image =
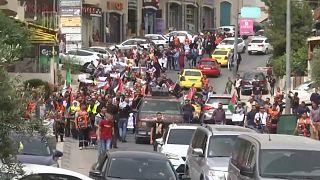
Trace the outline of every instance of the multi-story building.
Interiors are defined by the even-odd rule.
[[[15,17],[17,19],[24,21],[24,9],[25,1],[23,0],[0,0],[0,11],[6,15],[8,16]]]

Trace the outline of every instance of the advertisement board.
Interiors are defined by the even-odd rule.
[[[61,33],[64,34],[80,34],[81,32],[81,27],[61,27],[60,30]]]
[[[79,15],[78,17],[72,16],[61,16],[60,19],[61,27],[81,27],[81,18]]]
[[[61,16],[81,16],[81,8],[79,7],[61,7],[59,10]]]
[[[66,34],[66,41],[81,41],[81,34]]]
[[[82,1],[80,0],[60,0],[60,7],[81,7]]]
[[[254,19],[252,18],[240,18],[240,35],[254,35],[254,28],[253,30],[254,23]]]

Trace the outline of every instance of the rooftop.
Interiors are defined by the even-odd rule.
[[[163,155],[163,154],[151,152],[133,151],[112,151],[114,152],[110,152],[110,156],[114,158],[135,158],[152,159],[163,160],[167,160],[166,156]]]
[[[257,132],[251,129],[239,126],[227,125],[206,125],[203,127],[210,128],[208,129],[214,133],[214,134],[227,135],[231,134],[232,135],[237,135],[245,133],[257,133]]]

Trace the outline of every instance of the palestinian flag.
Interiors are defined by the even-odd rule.
[[[237,102],[236,97],[236,96],[235,92],[234,92],[228,105],[228,108],[233,114],[235,110],[236,100]]]

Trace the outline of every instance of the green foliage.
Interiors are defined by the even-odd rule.
[[[307,51],[305,47],[307,46],[306,40],[311,34],[313,20],[312,13],[310,6],[307,3],[294,1],[291,4],[291,48],[293,56],[292,67],[292,74],[301,74],[306,71],[307,63],[306,61],[307,57]],[[286,49],[286,1],[272,0],[266,0],[264,1],[269,8],[268,10],[270,22],[266,27],[266,35],[269,39],[274,49],[273,53],[272,62],[273,68],[276,69],[275,74],[278,76],[283,76],[285,71],[285,65],[283,65],[285,57]],[[279,61],[281,62],[274,62]]]
[[[320,49],[315,49],[314,52],[313,58],[311,62],[311,69],[312,73],[311,76],[312,80],[316,82],[318,88],[319,86],[320,88]]]
[[[24,84],[25,89],[31,88],[30,89],[36,88],[35,89],[39,88],[44,90],[43,91],[47,94],[49,94],[53,91],[52,90],[49,83],[40,79],[31,79],[24,82]]]
[[[19,59],[23,53],[27,50],[30,45],[29,37],[29,33],[27,29],[23,24],[24,23],[19,23],[15,20],[6,16],[1,13],[0,14],[0,65],[8,65],[15,61]]]

